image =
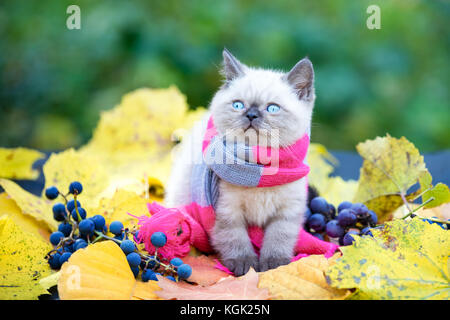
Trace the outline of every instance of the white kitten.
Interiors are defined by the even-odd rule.
[[[166,191],[166,204],[172,207],[191,204],[191,173],[195,161],[194,156],[202,153],[202,144],[208,119],[212,115],[218,134],[233,132],[233,138],[251,145],[258,144],[265,140],[270,147],[286,147],[294,143],[306,133],[310,133],[311,118],[315,97],[313,82],[313,68],[311,62],[306,58],[297,63],[289,73],[248,67],[240,62],[225,49],[223,53],[225,82],[215,95],[210,105],[210,111],[201,122],[194,127],[191,133],[177,148],[173,169]],[[301,179],[281,186],[257,188],[233,185],[223,180],[219,181],[219,197],[215,208],[216,221],[212,235],[212,245],[219,253],[225,266],[238,275],[244,274],[252,267],[257,270],[264,271],[290,262],[299,231],[304,221],[303,217],[307,203],[307,193],[306,178]],[[265,234],[259,260],[255,253],[247,233],[247,225],[256,225],[264,228]],[[268,112],[268,105],[275,105],[280,110],[275,113]],[[235,102],[241,103],[240,108],[232,107]]]

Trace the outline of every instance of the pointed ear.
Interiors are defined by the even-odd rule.
[[[243,64],[238,60],[225,48],[224,47],[223,54],[223,67],[222,72],[225,77],[226,81],[228,82],[243,75],[245,72],[246,66]]]
[[[310,100],[314,99],[314,73],[313,66],[310,60],[306,57],[299,61],[285,76],[285,78],[290,85],[295,89],[300,100],[301,99]]]

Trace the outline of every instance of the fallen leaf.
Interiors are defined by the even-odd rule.
[[[52,210],[53,203],[49,200],[38,197],[22,189],[19,185],[14,182],[10,180],[4,179],[0,179],[0,186],[2,186],[7,194],[14,200],[17,205],[21,210],[23,214],[30,216],[38,221],[46,224],[51,231],[57,230],[58,225],[57,221],[54,220]]]
[[[333,258],[327,259],[322,255],[312,255],[279,267],[275,269],[260,273],[260,280],[258,286],[260,288],[268,288],[270,295],[276,299],[291,300],[342,300],[349,296],[351,291],[332,288],[326,281],[325,272],[329,267],[335,264],[335,260],[341,254],[336,254]]]
[[[425,172],[420,178],[419,176],[419,181],[421,188],[425,193],[422,196],[422,203],[424,203],[431,198],[435,199],[432,200],[425,205],[425,208],[431,208],[439,206],[442,204],[450,202],[450,191],[448,186],[442,183],[439,183],[434,186],[432,184],[432,177],[429,172]],[[431,189],[429,190],[425,192],[427,189]]]
[[[38,171],[32,168],[33,163],[37,160],[45,157],[45,154],[35,150],[24,148],[0,148],[0,177],[10,179],[36,179],[40,173]]]
[[[52,273],[47,261],[43,258],[51,249],[51,245],[36,235],[26,232],[9,217],[6,215],[0,216],[0,300],[22,300],[37,299],[39,295],[49,293],[39,283],[40,279],[46,277]]]
[[[385,137],[378,137],[373,140],[368,140],[357,145],[357,150],[364,160],[360,173],[357,191],[353,200],[355,202],[364,202],[371,209],[376,212],[379,218],[379,222],[382,222],[389,218],[389,214],[398,208],[401,204],[401,193],[406,197],[408,189],[416,183],[421,175],[427,170],[423,159],[416,147],[404,137],[397,139],[388,135]]]
[[[327,272],[328,281],[332,287],[350,289],[355,288],[359,290],[357,295],[351,298],[366,299],[449,299],[450,285],[450,276],[448,266],[448,260],[450,253],[450,233],[435,224],[431,225],[418,218],[414,218],[408,221],[396,220],[386,223],[382,229],[372,229],[373,237],[367,236],[361,237],[355,236],[355,241],[353,245],[339,248],[344,255]]]
[[[270,298],[268,290],[264,288],[258,288],[258,275],[252,268],[246,275],[238,278],[230,276],[210,286],[202,287],[204,286],[193,285],[182,282],[174,282],[158,275],[158,285],[162,290],[154,292],[160,297],[166,299],[189,300],[265,300]]]
[[[216,263],[213,256],[207,256],[203,255],[199,256],[190,256],[188,255],[182,259],[184,263],[189,264],[192,268],[192,273],[189,278],[189,282],[192,282],[202,286],[208,286],[218,282],[220,280],[229,276],[230,275],[223,271],[216,268],[217,261]]]
[[[58,292],[61,300],[126,300],[131,299],[135,284],[135,278],[130,268],[125,255],[118,245],[112,241],[105,241],[90,245],[86,248],[78,250],[72,254],[68,261],[62,265],[58,282]]]
[[[161,289],[158,285],[158,281],[149,280],[148,282],[144,282],[140,281],[137,280],[135,284],[134,290],[132,295],[132,299],[135,300],[163,300],[157,296],[154,292]]]

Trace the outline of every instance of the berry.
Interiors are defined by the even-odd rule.
[[[374,211],[370,210],[368,211],[370,215],[369,217],[369,221],[372,225],[376,225],[378,221],[378,219],[377,215]]]
[[[53,214],[54,219],[57,221],[64,221],[66,217],[66,210],[64,204],[60,203],[56,203],[52,208]]]
[[[371,232],[371,228],[369,227],[365,227],[367,228],[364,228],[361,230],[361,234],[364,235],[368,235],[372,237],[373,237],[373,234]]]
[[[68,261],[68,260],[72,254],[73,253],[68,252],[63,253],[60,257],[59,260],[59,262],[61,266],[64,262]]]
[[[322,197],[316,197],[312,199],[310,203],[310,208],[313,213],[320,213],[327,214],[328,212],[328,204],[326,200]]]
[[[172,276],[167,276],[166,278],[172,281],[176,282],[176,279]]]
[[[343,209],[347,209],[351,208],[352,204],[352,203],[348,201],[343,201],[345,202],[340,203],[338,207],[338,212],[342,211]]]
[[[80,216],[82,220],[85,219],[87,214],[85,209],[81,207],[78,207],[78,213],[77,215],[77,213],[76,209],[73,209],[71,213],[72,218],[76,221],[78,222],[78,214],[80,215]]]
[[[151,241],[152,245],[158,248],[158,247],[162,247],[166,244],[167,240],[167,239],[166,235],[162,232],[154,232],[151,237]]]
[[[152,269],[157,265],[158,265],[160,261],[159,260],[157,257],[153,256],[152,255],[148,261],[148,267],[152,268]]]
[[[83,239],[77,239],[74,244],[73,246],[75,251],[80,250],[78,249],[84,248],[88,246],[88,243]]]
[[[307,207],[304,216],[305,214],[305,219],[308,220],[308,219],[312,214],[311,210]]]
[[[54,246],[58,245],[61,240],[62,239],[64,238],[64,234],[60,231],[55,231],[57,232],[53,232],[50,236],[50,241]]]
[[[81,183],[77,181],[73,181],[69,186],[69,193],[74,194],[81,194],[83,188]]]
[[[353,211],[349,209],[344,209],[338,214],[337,219],[340,226],[345,227],[354,225],[357,220],[357,218],[354,212],[355,211]]]
[[[344,246],[351,245],[355,240],[353,236],[356,235],[360,234],[356,231],[350,230],[352,231],[347,232],[343,238],[343,244]]]
[[[131,269],[133,273],[135,278],[138,276],[139,272],[139,267],[131,267]]]
[[[158,281],[157,276],[156,278],[156,274],[153,270],[149,269],[145,269],[147,270],[144,270],[141,276],[142,280],[142,281],[147,282],[150,280]]]
[[[322,234],[318,233],[312,233],[312,235],[320,240],[324,241],[324,236]]]
[[[89,219],[85,219],[87,220],[82,220],[79,224],[79,228],[80,234],[85,235],[83,236],[88,236],[92,234],[93,234],[95,226],[93,221]]]
[[[122,233],[120,234],[115,236],[114,239],[121,241],[124,239],[125,235],[126,234]],[[120,244],[119,245],[120,247]]]
[[[334,219],[336,215],[336,209],[332,204],[328,204],[328,213],[332,219]]]
[[[316,213],[312,215],[311,216],[308,220],[308,226],[312,229],[317,232],[323,231],[325,229],[326,225],[326,221],[325,217],[322,214]]]
[[[356,203],[352,205],[351,209],[357,214],[363,215],[364,214],[368,213],[369,210],[368,210],[367,206],[361,203]]]
[[[343,236],[345,232],[345,231],[339,224],[337,220],[332,220],[328,222],[326,226],[326,231],[327,235],[333,238],[337,238]]]
[[[182,279],[188,279],[192,273],[192,269],[189,265],[185,264],[181,264],[177,269],[178,276]]]
[[[58,231],[62,232],[66,238],[67,237],[70,235],[70,234],[72,230],[72,225],[69,223],[64,222],[66,223],[61,223],[58,227]]]
[[[141,257],[135,252],[131,252],[133,253],[129,253],[126,257],[128,262],[131,267],[138,267],[141,262]]]
[[[60,261],[61,254],[57,252],[56,252],[49,258],[48,262],[51,268],[54,269],[59,269],[61,265],[59,261]]]
[[[129,240],[124,240],[120,245],[120,247],[125,254],[126,255],[130,253],[135,251],[136,247],[133,241]]]
[[[95,229],[98,231],[102,231],[105,225],[105,218],[101,215],[96,215],[92,217],[92,219],[95,225]]]
[[[75,201],[73,200],[71,200],[67,202],[67,209],[70,213],[71,212],[75,209]],[[80,202],[77,199],[77,207],[80,208],[81,206]]]
[[[46,199],[52,200],[56,199],[59,194],[59,193],[58,189],[54,186],[50,187],[45,190],[45,196],[48,198]]]
[[[174,258],[170,261],[170,265],[171,264],[176,267],[177,267],[183,264],[183,261],[179,258]]]
[[[114,221],[110,224],[109,229],[110,227],[110,232],[116,235],[120,235],[122,233],[123,225],[120,221]]]

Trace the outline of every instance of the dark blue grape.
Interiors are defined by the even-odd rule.
[[[356,231],[352,230],[348,232],[347,232],[344,237],[343,240],[343,244],[344,246],[351,245],[355,240],[354,236],[360,234]]]
[[[105,222],[105,218],[101,215],[96,215],[92,217],[92,221],[93,221],[95,225],[95,229],[98,231],[102,231],[105,226],[106,220]]]
[[[53,254],[52,254],[48,261],[49,264],[52,269],[58,269],[62,266],[61,265],[59,261],[61,256],[61,254],[57,252]]]
[[[328,212],[328,204],[326,200],[322,197],[316,197],[312,199],[310,203],[310,208],[313,213],[320,213],[327,214]]]
[[[126,255],[130,253],[135,251],[136,247],[133,241],[129,240],[124,240],[120,245],[120,247],[125,254]]]
[[[67,202],[67,209],[70,213],[71,212],[75,209],[75,201],[72,199]],[[80,202],[77,199],[77,207],[80,208],[81,206]]]
[[[124,240],[125,236],[125,233],[121,233],[121,234],[114,236],[114,239],[116,239],[120,241]],[[120,244],[119,245],[120,247]]]
[[[83,239],[77,239],[74,244],[74,250],[76,251],[82,248],[84,248],[88,246],[88,243]]]
[[[50,236],[50,241],[54,246],[58,245],[62,238],[63,239],[65,237],[63,233],[59,231],[55,231],[57,232],[53,232]]]
[[[364,235],[368,235],[373,237],[373,235],[371,231],[371,228],[369,227],[365,227],[367,228],[363,228],[361,231],[361,234]]]
[[[57,221],[64,221],[66,217],[66,210],[64,204],[60,203],[56,203],[52,208],[53,214],[54,219]]]
[[[138,267],[140,265],[141,261],[141,257],[135,252],[131,252],[133,253],[129,253],[126,257],[128,262],[131,267]]]
[[[332,204],[328,204],[328,213],[332,220],[333,219],[336,217],[336,209]]]
[[[312,235],[320,240],[324,241],[324,236],[322,234],[318,233],[312,233]]]
[[[341,225],[343,227],[352,226],[356,223],[357,219],[356,215],[355,215],[354,211],[353,211],[349,209],[344,209],[338,214],[337,218],[339,225]]]
[[[154,256],[151,256],[149,260],[148,261],[148,267],[153,269],[156,265],[159,265],[159,261],[160,262],[158,258]]]
[[[81,194],[83,188],[81,183],[77,181],[73,181],[69,186],[69,193],[74,194]]]
[[[58,197],[59,193],[58,189],[54,186],[51,186],[45,190],[45,197],[46,195],[47,199],[52,200],[56,199]]]
[[[61,223],[58,227],[58,231],[59,231],[63,233],[65,237],[68,237],[70,234],[72,230],[72,225],[69,223]]]
[[[183,261],[179,258],[174,258],[170,261],[170,265],[171,264],[176,267],[177,267],[183,264]]]
[[[167,240],[167,239],[166,235],[162,232],[156,232],[154,233],[153,233],[150,240],[151,240],[152,245],[158,248],[158,247],[162,247],[166,244]]]
[[[325,217],[321,214],[317,213],[315,213],[309,218],[307,223],[308,223],[309,228],[313,229],[314,231],[319,232],[324,230],[326,226],[326,221]]]
[[[138,276],[139,272],[139,267],[130,267],[133,273],[135,278]]]
[[[71,257],[72,253],[70,252],[65,252],[60,256],[59,261],[60,265],[61,265],[65,262]]]
[[[308,220],[309,218],[312,214],[311,210],[307,207],[304,215],[305,216],[305,220]]]
[[[157,276],[156,278],[156,274],[153,270],[149,269],[147,269],[142,272],[141,277],[142,281],[147,282],[150,280],[158,281]]]
[[[172,276],[167,276],[166,278],[172,281],[176,282],[176,279]]]
[[[114,221],[109,225],[110,232],[116,235],[120,235],[122,232],[123,228],[123,224],[119,221]]]
[[[351,208],[356,214],[358,214],[362,215],[368,213],[369,210],[368,210],[367,206],[362,203],[354,203]]]
[[[80,234],[86,236],[92,235],[94,232],[95,226],[93,221],[89,219],[87,219],[81,221],[78,226],[79,228]]]
[[[326,231],[327,235],[333,238],[337,238],[343,236],[345,232],[345,230],[339,224],[337,220],[332,220],[328,222],[326,226]]]
[[[345,202],[340,203],[338,207],[338,212],[342,211],[344,209],[348,209],[352,207],[352,203],[348,201],[343,201]]]
[[[178,276],[182,279],[188,279],[192,273],[192,269],[189,265],[185,264],[181,264],[177,269],[177,272]]]
[[[377,215],[374,211],[370,210],[368,211],[370,215],[369,217],[369,221],[372,225],[376,225],[378,223],[378,219]]]
[[[71,213],[72,218],[76,221],[78,222],[78,215],[79,213],[82,220],[86,218],[87,214],[85,209],[81,207],[78,207],[78,213],[78,214],[77,215],[77,213],[76,209],[73,209]]]

